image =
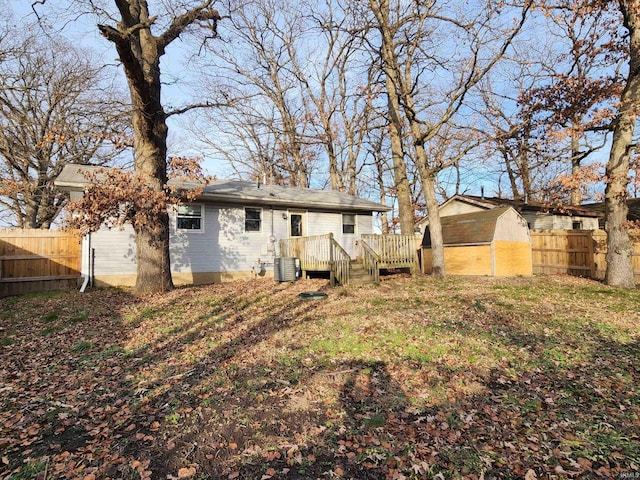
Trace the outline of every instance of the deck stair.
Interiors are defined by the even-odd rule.
[[[374,276],[369,273],[365,267],[362,262],[356,261],[352,261],[350,265],[349,281],[349,285],[354,286],[369,285],[375,283]]]

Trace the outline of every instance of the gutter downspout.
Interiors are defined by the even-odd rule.
[[[84,293],[86,289],[90,282],[92,276],[91,267],[91,232],[83,238],[83,262],[82,271],[83,283],[80,289],[80,293]]]

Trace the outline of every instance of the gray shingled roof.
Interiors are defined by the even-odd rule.
[[[259,184],[255,182],[250,182],[230,180],[216,180],[204,187],[203,192],[200,198],[204,201],[223,204],[257,205],[264,206],[359,211],[390,211],[390,207],[336,191],[284,186]],[[93,172],[105,167],[66,165],[55,182],[56,186],[62,189],[80,191],[89,184],[84,173]],[[200,185],[194,182],[179,182],[180,188],[190,189]]]
[[[504,206],[493,209],[451,216],[442,217],[441,221],[443,241],[444,245],[481,244],[492,243],[495,234],[496,224],[501,216],[513,207],[508,206]],[[427,227],[422,240],[422,247],[431,248],[431,240],[429,227]]]
[[[517,200],[493,197],[481,197],[469,195],[457,194],[442,204],[443,205],[456,200],[464,202],[484,208],[495,208],[505,206],[510,206],[516,209],[519,213],[526,212],[538,212],[542,214],[546,213],[567,216],[575,216],[598,217],[600,214],[584,205],[575,206],[571,205],[563,205],[547,204],[539,202],[526,202],[523,200]]]

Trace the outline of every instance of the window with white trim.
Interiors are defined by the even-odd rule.
[[[204,210],[203,205],[195,204],[177,205],[176,226],[177,230],[199,231],[203,231],[204,225]]]
[[[261,232],[261,226],[262,208],[245,207],[245,232]]]
[[[342,214],[342,228],[343,234],[355,234],[356,215],[354,214]]]

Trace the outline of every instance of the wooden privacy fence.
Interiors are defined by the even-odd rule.
[[[77,232],[31,229],[0,230],[0,296],[4,296],[53,290],[60,290],[77,288],[80,276],[81,248],[81,239]]]
[[[533,274],[557,274],[561,273],[598,279],[604,279],[606,270],[607,236],[606,232],[599,230],[595,231],[573,230],[556,230],[552,231],[531,231],[533,270]],[[636,237],[634,241],[634,250],[632,261],[636,282],[640,282],[640,238]]]

